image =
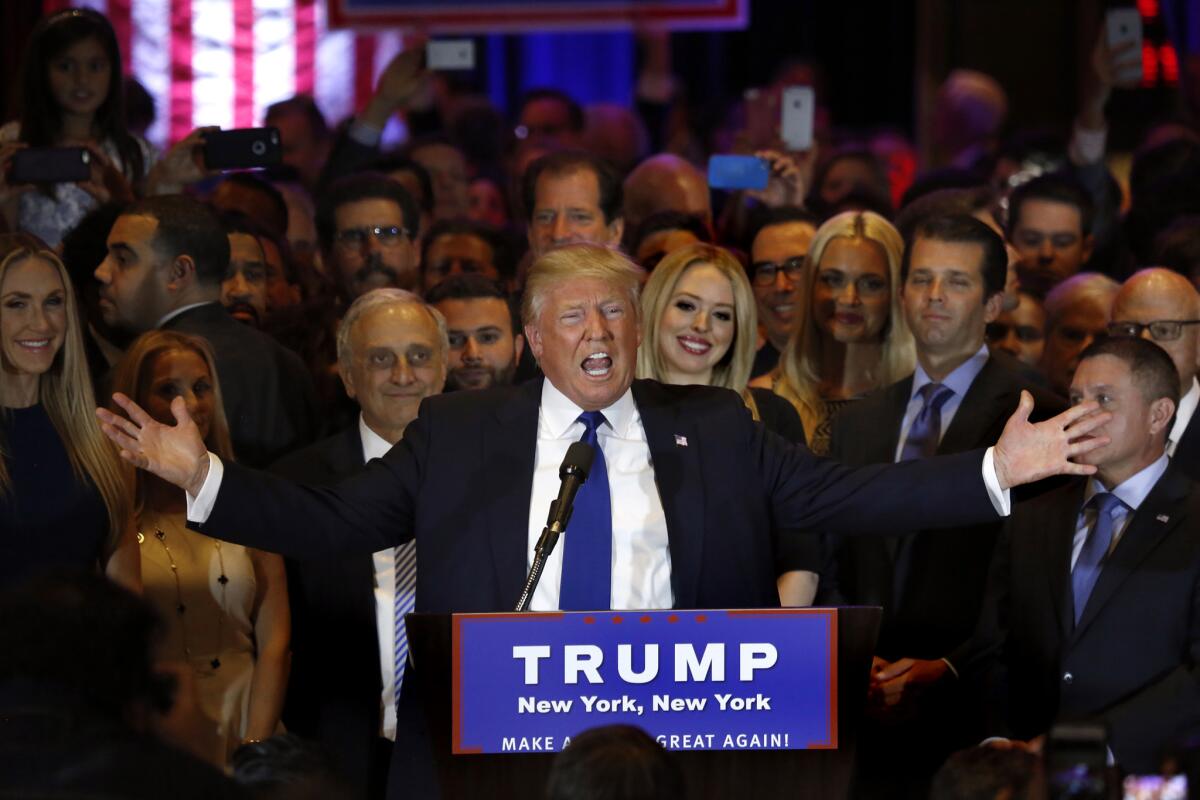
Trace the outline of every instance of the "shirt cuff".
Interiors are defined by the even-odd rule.
[[[1077,122],[1073,127],[1072,137],[1068,149],[1068,153],[1072,163],[1080,165],[1099,163],[1104,160],[1108,131],[1106,127],[1095,129],[1084,128]]]
[[[947,667],[955,679],[957,679],[960,677],[958,672],[952,663],[948,659],[943,657],[941,660]]]
[[[367,147],[378,147],[381,141],[383,130],[358,119],[353,119],[349,125],[347,131],[347,136],[356,142]]]
[[[208,451],[209,465],[209,470],[205,480],[198,494],[193,497],[190,493],[186,493],[186,515],[189,522],[204,524],[210,516],[220,488],[223,477],[223,464],[216,454]]]
[[[989,497],[996,512],[1003,517],[1008,516],[1011,512],[1011,495],[1010,490],[1001,489],[994,463],[994,447],[989,447],[985,453],[982,469],[983,478]]]

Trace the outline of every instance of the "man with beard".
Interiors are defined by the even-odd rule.
[[[257,328],[261,328],[269,312],[268,282],[267,277],[268,266],[265,248],[262,242],[263,234],[250,220],[239,214],[224,214],[220,217],[230,245],[230,260],[221,285],[220,301],[234,319]]]
[[[519,332],[519,321],[504,292],[496,282],[479,275],[468,274],[451,277],[438,284],[426,294],[426,301],[446,318],[449,340],[449,370],[446,389],[453,390],[481,389],[511,384],[524,347],[524,337]]]
[[[416,290],[419,280],[420,249],[416,240],[419,223],[419,209],[409,193],[397,182],[377,173],[361,173],[335,181],[318,203],[316,223],[324,263],[331,277],[336,281],[346,304],[372,289],[386,287]]]

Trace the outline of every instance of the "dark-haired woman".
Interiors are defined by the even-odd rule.
[[[130,200],[143,182],[156,155],[148,143],[128,132],[124,119],[121,58],[114,30],[106,17],[89,9],[68,9],[41,19],[30,37],[21,69],[20,118],[0,128],[0,205],[10,229],[33,233],[52,247],[92,208],[110,200]],[[91,175],[86,181],[14,186],[7,176],[14,155],[24,148],[85,147],[91,155]]]

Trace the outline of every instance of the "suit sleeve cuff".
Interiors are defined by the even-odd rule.
[[[994,462],[994,447],[989,447],[985,453],[982,468],[983,479],[991,502],[998,515],[1005,517],[1011,513],[1011,494],[1010,490],[1001,489]]]
[[[197,495],[193,497],[190,493],[186,493],[187,509],[187,520],[193,523],[202,524],[206,522],[211,513],[219,491],[223,477],[223,464],[216,454],[208,452],[209,469],[206,479]]]
[[[947,667],[949,671],[956,680],[960,678],[959,672],[957,670],[948,658],[942,658],[941,660]]]

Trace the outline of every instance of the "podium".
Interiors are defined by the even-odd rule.
[[[858,729],[866,697],[870,667],[883,611],[879,607],[844,607],[836,610],[836,690],[837,747],[832,749],[781,750],[678,750],[672,753],[685,774],[690,798],[768,797],[845,798],[850,784]],[[413,614],[408,616],[408,636],[414,663],[421,674],[422,697],[437,773],[444,798],[487,796],[494,799],[540,797],[555,753],[509,753],[453,754],[453,628],[451,615]]]

